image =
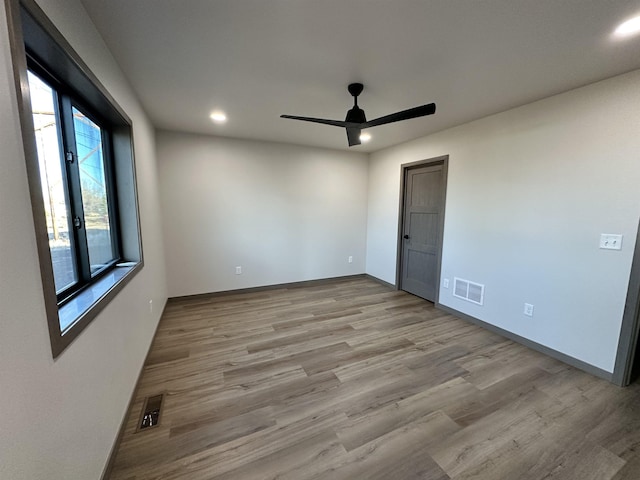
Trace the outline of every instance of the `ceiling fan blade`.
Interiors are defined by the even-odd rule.
[[[340,127],[352,127],[358,125],[357,123],[341,121],[325,119],[308,117],[304,117],[287,115],[281,115],[281,118],[284,118],[304,121],[317,123],[330,125]]]
[[[402,111],[388,115],[371,120],[360,125],[363,129],[409,119],[416,118],[428,115],[434,114],[436,110],[436,106],[434,102],[423,106],[416,107]]]
[[[358,127],[347,127],[346,129],[349,145],[350,147],[356,145],[360,145],[361,143],[360,137],[361,131],[362,130]]]

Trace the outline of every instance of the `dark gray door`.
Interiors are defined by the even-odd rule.
[[[404,185],[402,248],[401,289],[435,303],[439,278],[441,233],[444,207],[445,181],[443,163],[433,165],[406,169]]]

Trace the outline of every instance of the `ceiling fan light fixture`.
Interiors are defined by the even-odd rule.
[[[636,16],[622,23],[618,26],[614,32],[614,35],[621,38],[625,37],[624,38],[640,33],[640,16]]]
[[[370,141],[372,137],[371,136],[370,134],[366,132],[362,132],[360,135],[360,141],[364,143]]]
[[[227,117],[225,113],[221,111],[218,110],[213,112],[210,115],[211,120],[215,123],[220,124],[224,123],[227,121]]]

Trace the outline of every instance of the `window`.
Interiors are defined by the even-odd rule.
[[[131,122],[80,58],[32,0],[8,0],[8,18],[21,28],[11,28],[13,61],[17,90],[23,93],[19,107],[44,295],[53,356],[58,356],[83,330],[143,266],[137,202]]]
[[[52,267],[57,298],[60,303],[70,298],[102,273],[117,264],[119,257],[119,239],[112,190],[110,132],[78,107],[75,99],[58,91],[31,69],[28,74],[33,120]]]

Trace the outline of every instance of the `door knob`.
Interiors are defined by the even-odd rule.
[[[404,239],[409,239],[410,238],[408,234],[405,234],[404,237]]]

